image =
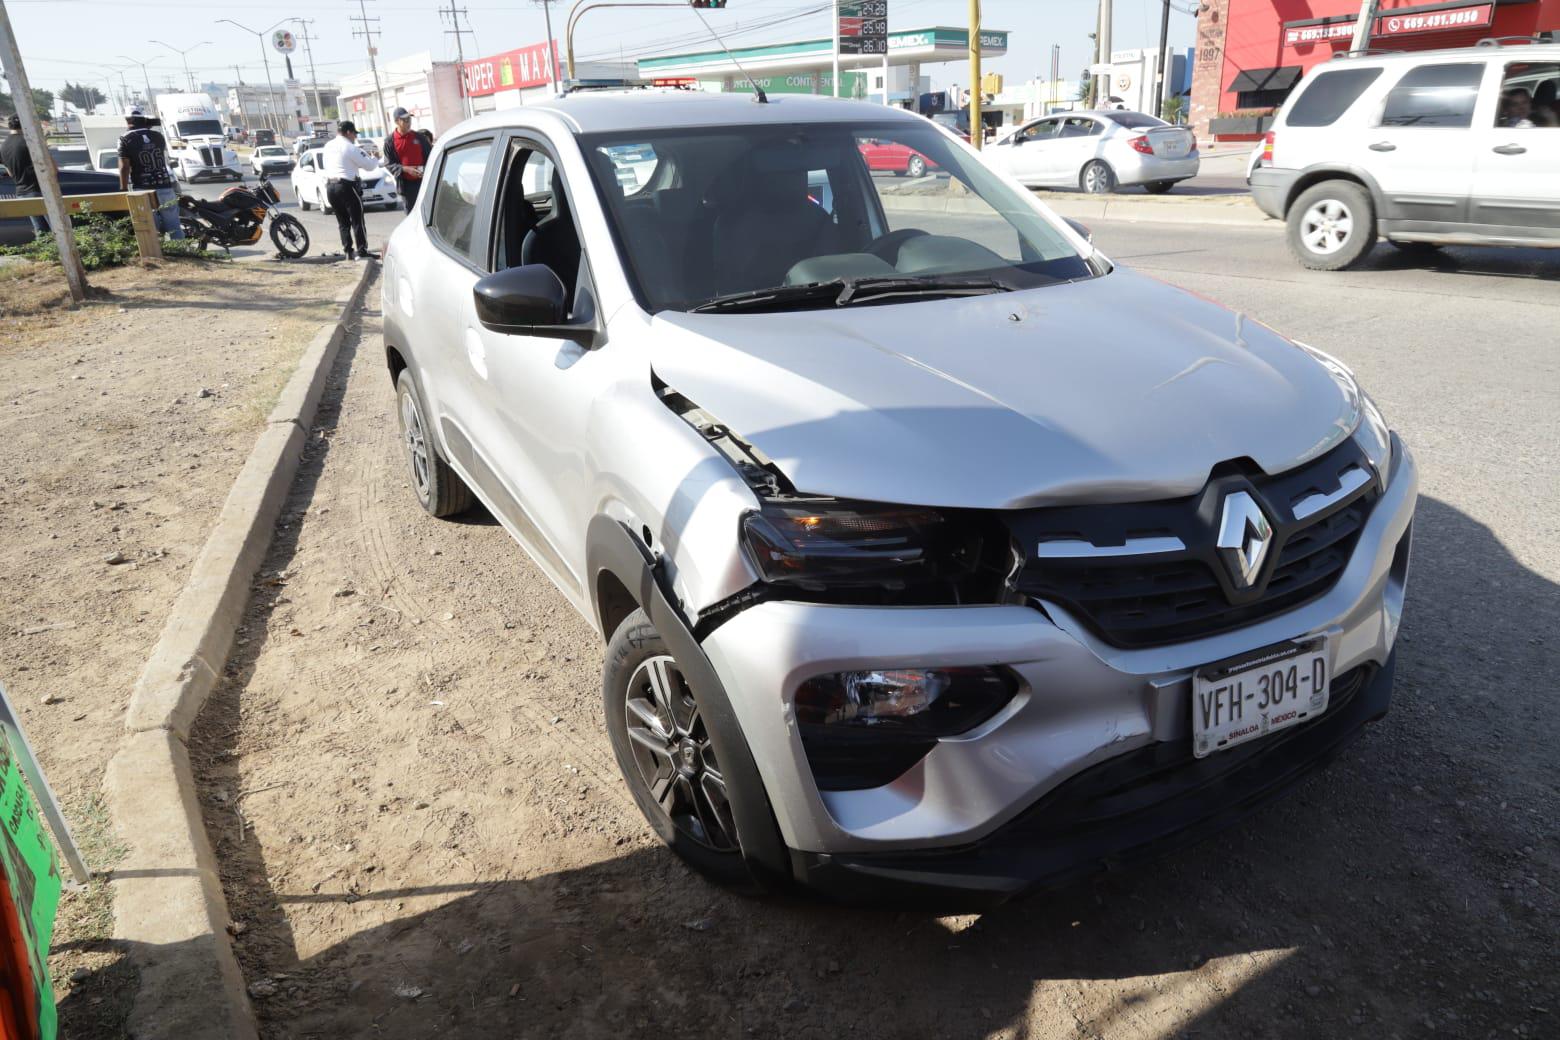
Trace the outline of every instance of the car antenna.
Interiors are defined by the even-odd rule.
[[[697,6],[691,6],[690,8],[734,65],[752,87],[755,93],[755,102],[761,104],[768,104],[767,95],[750,74],[740,64],[722,39],[705,18]]]

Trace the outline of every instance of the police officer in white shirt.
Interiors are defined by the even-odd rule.
[[[352,121],[341,121],[338,128],[338,135],[323,148],[321,165],[326,181],[326,197],[335,214],[344,251],[348,259],[370,259],[378,256],[368,250],[358,171],[376,171],[379,164],[356,145],[357,131]]]

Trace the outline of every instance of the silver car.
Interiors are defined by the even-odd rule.
[[[474,118],[437,142],[416,210],[391,235],[382,282],[386,356],[411,483],[424,510],[441,517],[484,505],[606,640],[604,723],[628,787],[658,836],[702,871],[733,884],[810,885],[859,902],[934,895],[939,904],[979,906],[1154,852],[1255,812],[1388,711],[1417,484],[1414,462],[1345,365],[1210,302],[1113,264],[1021,187],[929,121],[891,108],[827,99],[646,91],[585,93]],[[946,196],[881,192],[858,148],[868,138],[913,148],[947,174]]]
[[[1190,130],[1139,112],[1101,109],[1050,116],[1029,122],[987,148],[987,159],[1029,187],[1071,188],[1094,194],[1107,193],[1124,186],[1141,186],[1152,195],[1167,192],[1177,183],[1196,176],[1201,166],[1195,138]]]

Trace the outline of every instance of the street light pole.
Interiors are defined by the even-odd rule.
[[[157,44],[175,52],[179,54],[185,70],[190,93],[194,93],[196,89],[195,82],[187,61],[187,53],[201,46],[211,45],[211,41],[203,41],[183,50],[159,40],[151,40],[150,43]]]
[[[146,102],[150,105],[153,100],[153,93],[147,69],[148,63],[142,62],[138,59],[125,55],[119,55],[118,57],[142,68],[146,92]]]
[[[227,23],[255,35],[262,51],[262,57],[267,79],[268,96],[274,103],[275,97],[274,85],[270,72],[268,54],[265,44],[264,35],[293,19],[289,18],[284,18],[263,30],[255,30],[230,19],[222,18],[215,21],[219,23]],[[274,131],[278,133],[282,132],[280,128],[267,119],[267,125]]]

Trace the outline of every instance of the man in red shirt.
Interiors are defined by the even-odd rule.
[[[412,130],[411,115],[405,108],[397,107],[393,113],[395,129],[385,143],[384,156],[386,169],[395,177],[405,213],[410,213],[415,206],[424,174],[424,168],[432,147],[432,135],[424,130]]]

